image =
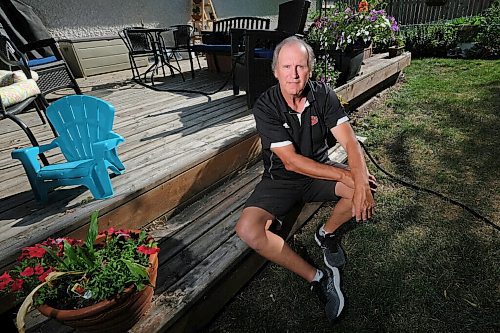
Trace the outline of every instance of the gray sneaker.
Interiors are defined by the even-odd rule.
[[[335,321],[341,313],[344,307],[344,297],[340,288],[340,273],[337,267],[332,268],[334,269],[322,269],[323,275],[320,281],[313,281],[311,284],[311,289],[317,293],[321,302],[325,304],[325,309],[326,315],[330,323],[334,323]]]
[[[319,231],[321,227],[321,224],[317,229],[315,235],[315,239],[318,245],[323,249],[324,259],[325,264],[331,269],[345,265],[346,260],[344,251],[340,244],[341,236],[335,233],[321,235]]]

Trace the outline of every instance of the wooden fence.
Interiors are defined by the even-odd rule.
[[[388,13],[396,18],[400,25],[418,24],[437,21],[443,19],[450,19],[465,16],[470,16],[477,15],[490,6],[493,0],[447,0],[445,5],[439,6],[430,6],[426,4],[427,0],[389,0],[386,9]],[[326,0],[327,5],[339,2],[345,2],[356,8],[359,2],[356,0],[341,0],[331,1]],[[318,4],[321,1],[317,0]]]

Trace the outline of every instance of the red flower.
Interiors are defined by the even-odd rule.
[[[360,1],[359,5],[358,6],[358,12],[365,12],[369,11],[369,3],[368,5],[367,1]]]
[[[12,285],[11,288],[12,291],[15,292],[21,290],[23,284],[23,280],[21,279],[16,279]]]
[[[43,274],[44,270],[43,265],[42,267],[39,263],[34,269],[34,273],[37,275],[39,275]]]
[[[35,272],[33,268],[31,267],[26,267],[20,274],[21,276],[26,277],[32,276]]]
[[[27,247],[26,249],[28,252],[30,258],[42,258],[46,252],[44,248],[35,246],[33,247]]]
[[[38,277],[38,280],[42,282],[45,282],[46,277],[53,271],[53,268],[50,268]]]
[[[155,254],[153,253],[158,253],[160,249],[157,247],[150,247],[142,245],[141,245],[137,247],[138,252],[148,255]]]
[[[115,229],[112,227],[110,227],[107,231],[108,234],[111,235],[115,232]]]
[[[13,281],[12,277],[6,272],[4,272],[0,277],[0,290],[6,289],[5,288],[11,281]]]

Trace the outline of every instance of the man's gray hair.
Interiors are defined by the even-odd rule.
[[[295,36],[292,36],[285,39],[278,44],[275,49],[273,54],[272,65],[272,71],[274,72],[276,68],[279,54],[283,46],[289,44],[296,43],[304,46],[307,52],[308,56],[308,66],[311,73],[313,72],[315,63],[315,56],[312,47],[303,40]]]

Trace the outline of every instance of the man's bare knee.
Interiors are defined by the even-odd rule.
[[[235,227],[235,230],[237,234],[246,244],[252,248],[257,251],[262,247],[262,245],[266,240],[266,225],[268,219],[273,218],[268,213],[264,211],[264,213],[250,209],[246,208],[242,214],[238,222]],[[261,209],[258,210],[262,211]]]

